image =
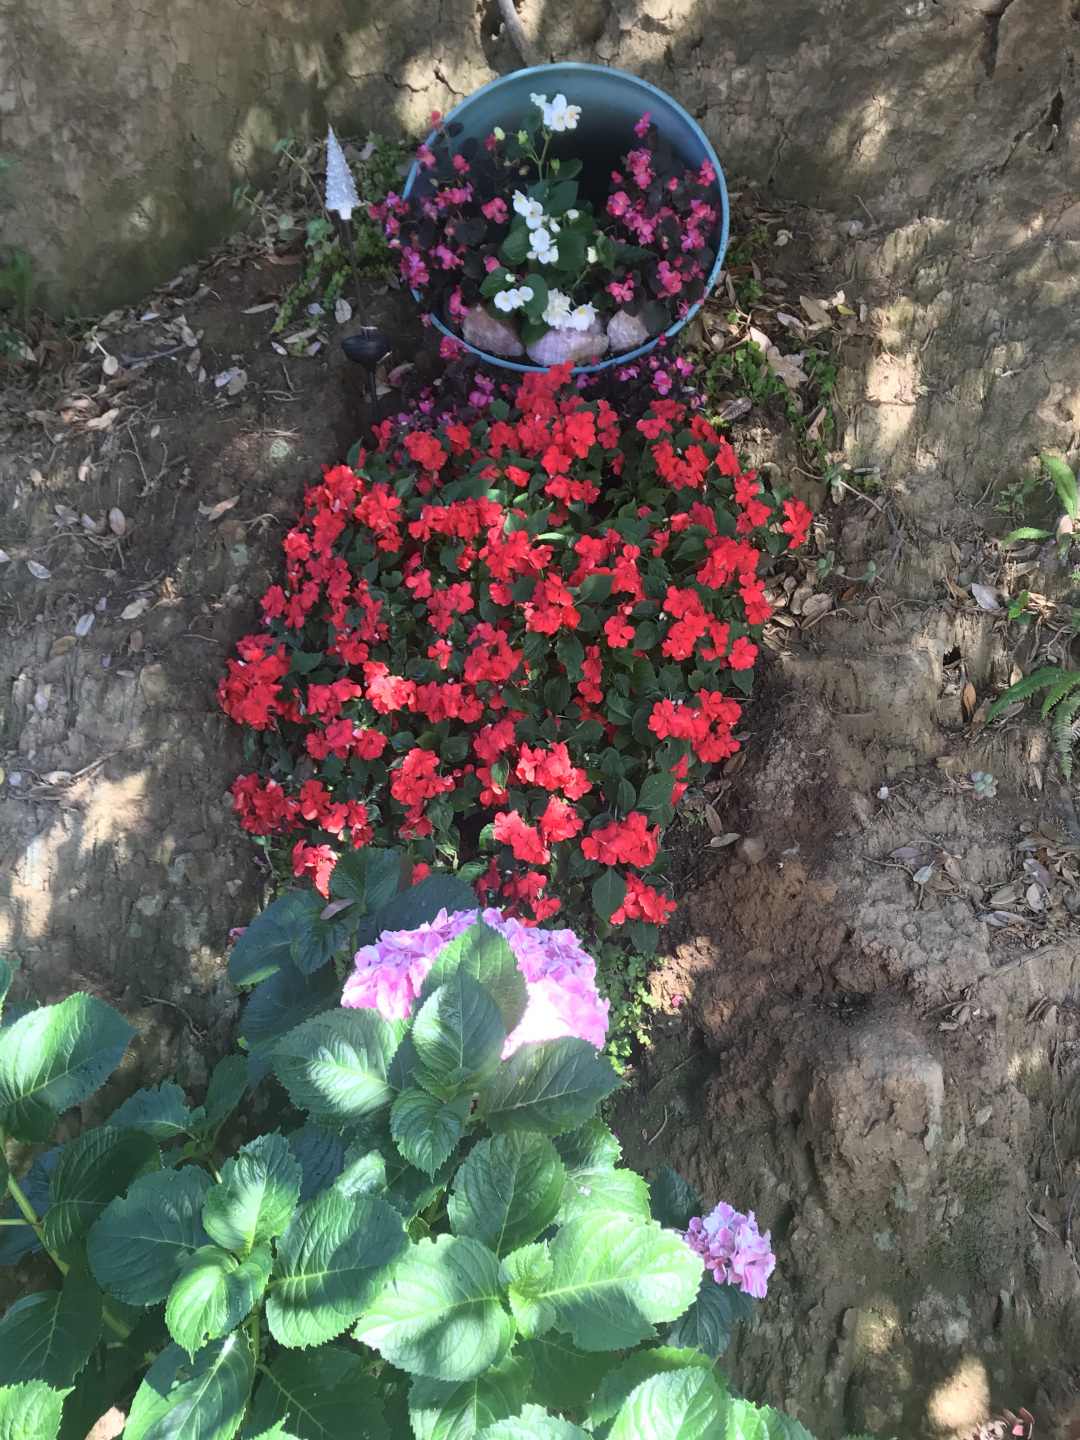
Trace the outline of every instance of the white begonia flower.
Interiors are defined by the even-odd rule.
[[[533,298],[534,292],[531,286],[522,286],[511,288],[496,295],[493,300],[497,308],[507,314],[522,307],[525,303]]]
[[[560,226],[557,221],[549,217],[545,217],[544,222],[544,226],[552,236],[560,234]]]
[[[534,298],[534,289],[530,286],[524,285],[517,288],[517,293],[520,297],[522,304],[526,303]]]
[[[570,221],[576,220],[578,217],[580,212],[576,209],[570,209],[565,212],[565,218]]]
[[[575,129],[581,113],[581,107],[568,104],[565,95],[557,94],[551,103],[543,105],[543,119],[544,125],[554,131],[559,132]]]
[[[558,260],[558,250],[547,230],[542,228],[538,228],[532,231],[533,248],[527,252],[527,258],[537,260],[542,264],[555,264]]]
[[[594,307],[590,302],[574,308],[569,317],[569,324],[575,329],[581,331],[589,330],[596,316],[596,312]]]
[[[592,264],[597,263],[598,257],[597,251],[595,247],[591,246],[587,248],[586,255],[587,263]]]
[[[531,102],[541,107],[545,106],[547,102],[546,95],[534,93],[530,95]]]
[[[527,226],[530,230],[534,230],[544,224],[544,214],[542,205],[537,200],[531,200],[520,191],[515,191],[513,197],[513,207],[516,212],[525,218]]]
[[[492,133],[498,142],[502,142],[506,137],[505,131],[500,126],[495,126]]]
[[[561,292],[553,289],[549,291],[546,307],[541,317],[552,329],[561,330],[569,327],[571,311],[571,306],[569,298]]]

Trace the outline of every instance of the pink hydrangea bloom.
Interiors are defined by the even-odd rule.
[[[734,1284],[747,1294],[760,1299],[766,1296],[768,1278],[775,1268],[776,1258],[770,1249],[771,1232],[759,1233],[754,1213],[742,1214],[722,1201],[708,1216],[691,1219],[684,1237],[693,1250],[702,1256],[717,1282]]]
[[[441,950],[480,919],[506,939],[527,982],[527,1003],[522,1019],[507,1038],[502,1053],[505,1059],[522,1045],[566,1037],[580,1037],[600,1049],[607,1033],[609,1001],[599,997],[595,981],[595,964],[569,929],[547,930],[525,926],[494,908],[448,913],[443,909],[433,922],[408,931],[385,932],[376,943],[356,952],[354,973],[346,981],[342,997],[343,1007],[376,1009],[389,1020],[408,1018],[413,1002]]]

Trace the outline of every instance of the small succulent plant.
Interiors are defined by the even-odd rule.
[[[971,772],[971,779],[976,796],[987,799],[995,797],[997,793],[997,780],[990,772],[976,771]]]

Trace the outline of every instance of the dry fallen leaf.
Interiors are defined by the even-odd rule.
[[[110,354],[106,355],[102,363],[102,371],[106,376],[111,377],[117,374],[120,368],[119,358],[114,355]]]
[[[800,295],[799,302],[812,324],[826,326],[832,326],[832,318],[824,305],[819,301],[811,297]]]
[[[49,658],[54,659],[66,653],[70,650],[77,644],[77,638],[73,635],[67,635],[56,639],[50,648]]]
[[[150,602],[148,597],[142,595],[130,603],[122,610],[120,618],[124,620],[132,620],[136,619],[140,616],[149,608]]]
[[[277,301],[268,301],[245,308],[241,313],[245,315],[254,315],[268,311],[277,308]]]
[[[127,520],[122,510],[115,506],[110,509],[108,516],[108,524],[114,535],[121,537],[126,533],[127,527]]]
[[[962,691],[961,700],[964,717],[966,721],[971,722],[975,713],[977,698],[975,688],[972,683],[968,682]]]
[[[212,522],[218,519],[237,504],[240,497],[236,495],[210,506],[200,503],[198,508],[200,513]]]
[[[987,612],[998,612],[1001,608],[994,591],[977,583],[972,583],[971,592],[980,609]]]
[[[708,803],[705,806],[706,819],[710,830],[714,837],[724,835],[724,826],[715,807]]]
[[[10,563],[11,559],[10,555],[4,550],[0,549],[0,564]]]
[[[348,323],[352,316],[352,308],[350,302],[343,297],[339,297],[335,304],[335,320],[340,324]]]
[[[841,603],[846,603],[855,597],[860,591],[862,587],[861,581],[849,587],[843,592],[841,598]]]
[[[832,605],[832,597],[820,592],[810,596],[802,603],[803,629],[813,623],[827,613]]]
[[[36,578],[43,581],[51,578],[51,571],[45,566],[36,561],[30,560],[26,562],[29,572]]]
[[[128,638],[128,642],[129,650],[133,653],[138,653],[142,649],[144,641],[143,632],[137,628],[131,632]]]
[[[102,415],[91,420],[87,421],[86,428],[97,431],[102,431],[111,428],[114,423],[120,414],[119,408],[112,408]]]
[[[967,591],[947,579],[946,583],[952,597],[957,600],[965,603],[969,597]]]
[[[80,616],[75,625],[75,635],[81,638],[88,634],[93,625],[95,617],[94,612],[87,612]]]

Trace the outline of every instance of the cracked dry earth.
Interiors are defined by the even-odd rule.
[[[915,0],[905,5],[796,0],[779,13],[748,0],[601,0],[586,6],[526,0],[521,17],[544,56],[616,64],[661,84],[699,116],[730,171],[772,189],[795,243],[768,253],[768,267],[796,296],[810,274],[867,306],[867,322],[841,353],[842,452],[853,467],[880,466],[885,490],[838,503],[799,471],[797,452],[750,416],[738,440],[821,506],[822,539],[849,577],[877,564],[876,594],[828,582],[835,604],[823,620],[777,629],[746,722],[746,761],[709,798],[724,829],[762,840],[757,865],[712,845],[703,809],[684,815],[676,838],[686,894],[669,936],[670,962],[655,974],[656,1040],[620,1100],[616,1121],[629,1161],[648,1173],[670,1161],[714,1201],[754,1208],[775,1237],[780,1264],[757,1323],[737,1334],[724,1365],[745,1392],[786,1407],[824,1438],[854,1432],[963,1440],[993,1408],[1033,1409],[1039,1437],[1076,1437],[1080,1423],[1080,940],[1073,915],[1075,837],[1039,725],[1024,715],[988,729],[970,721],[962,699],[969,683],[980,707],[1010,683],[1019,631],[970,600],[970,586],[1013,583],[988,532],[994,497],[1048,447],[1074,460],[1080,437],[1080,89],[1075,70],[1080,17],[1065,0]],[[116,336],[128,354],[170,348],[180,315],[197,336],[210,374],[240,364],[247,387],[214,398],[174,359],[105,376],[85,357],[39,393],[8,386],[0,467],[5,548],[17,562],[0,573],[0,762],[25,784],[0,790],[0,945],[24,955],[23,989],[45,1000],[85,987],[119,1004],[143,1029],[134,1067],[149,1075],[171,1068],[196,1092],[236,1013],[222,975],[225,935],[260,903],[264,882],[222,799],[241,757],[212,697],[229,645],[247,626],[303,480],[352,443],[365,415],[337,357],[280,361],[249,309],[281,290],[275,268],[251,257],[194,274],[147,305],[162,316]],[[461,90],[512,64],[483,10],[449,8]],[[117,506],[134,529],[88,537],[56,505],[98,519]],[[418,334],[388,296],[380,319],[425,363]],[[1048,877],[1039,911],[999,897],[1028,889],[1034,861]],[[977,800],[967,777],[978,768],[999,778],[996,798]],[[1061,581],[1038,569],[1023,584],[1061,601]],[[1033,664],[1053,626],[1022,638],[1021,666]],[[446,108],[454,92],[436,77],[422,100]],[[94,626],[70,648],[56,648],[90,612]],[[1016,919],[988,926],[986,913],[1011,908]]]

